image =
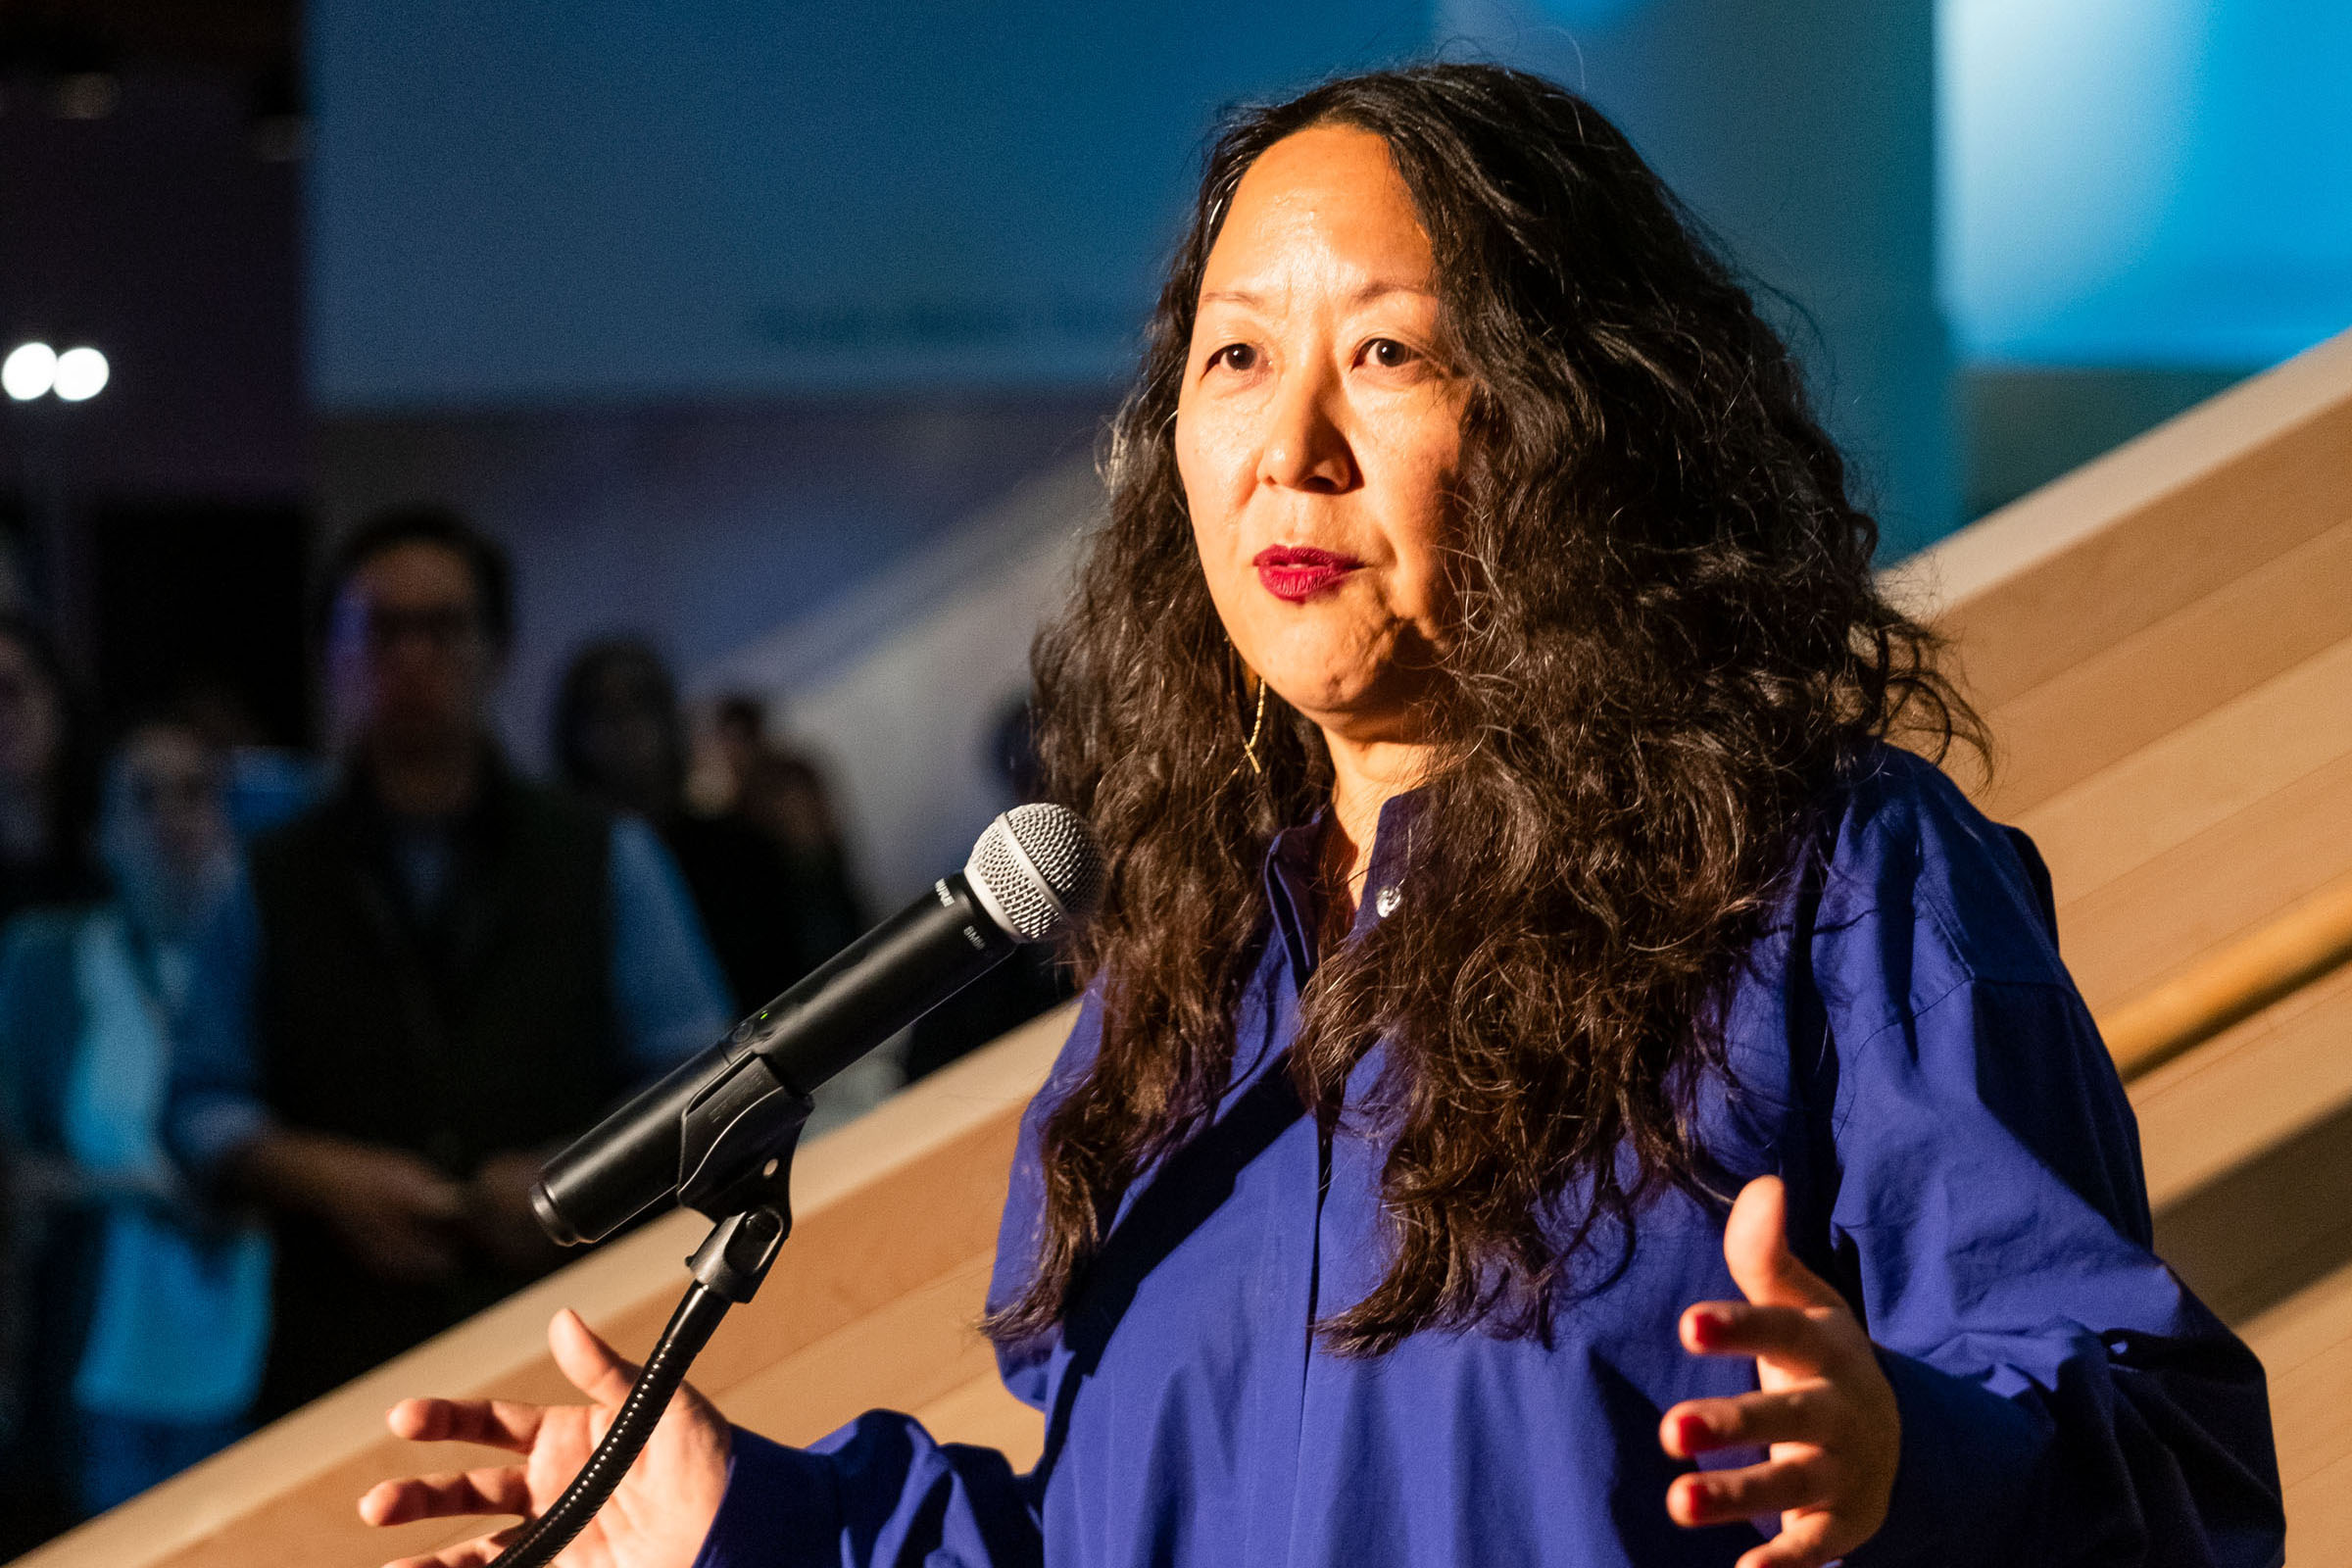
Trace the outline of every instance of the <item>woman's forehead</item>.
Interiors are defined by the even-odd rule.
[[[1278,289],[1297,286],[1301,267],[1335,274],[1334,281],[1356,291],[1429,287],[1434,271],[1434,256],[1409,192],[1381,136],[1351,126],[1326,125],[1299,131],[1272,145],[1243,175],[1203,270],[1201,297],[1256,302]]]

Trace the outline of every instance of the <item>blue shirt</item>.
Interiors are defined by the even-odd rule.
[[[617,817],[612,823],[607,872],[611,905],[612,1004],[628,1064],[648,1078],[656,1076],[721,1037],[733,1024],[724,984],[680,872],[650,826],[635,817]],[[191,1171],[206,1177],[222,1157],[259,1134],[270,1120],[258,1093],[259,1071],[250,1028],[251,992],[260,956],[261,921],[249,889],[220,923],[200,969],[192,1022],[179,1049],[172,1088],[168,1135],[172,1152]]]
[[[1236,1075],[1215,1121],[1131,1193],[1056,1334],[999,1356],[1008,1387],[1048,1415],[1044,1461],[1022,1477],[995,1452],[937,1443],[906,1416],[875,1412],[803,1451],[738,1433],[726,1497],[698,1568],[802,1563],[1141,1565],[1727,1565],[1762,1538],[1747,1525],[1690,1532],[1668,1522],[1658,1421],[1675,1401],[1753,1389],[1753,1362],[1685,1354],[1675,1321],[1689,1302],[1739,1297],[1722,1258],[1722,1214],[1676,1194],[1648,1202],[1624,1275],[1554,1309],[1550,1341],[1425,1332],[1376,1359],[1335,1357],[1313,1342],[1310,1323],[1370,1291],[1386,1263],[1377,1221],[1381,1150],[1302,1113],[1282,1066],[1312,962],[1312,836],[1298,829],[1276,843],[1265,874],[1275,928],[1237,1014]],[[1929,763],[1887,749],[1837,804],[1820,849],[1758,941],[1727,1014],[1732,1075],[1701,1107],[1705,1144],[1736,1178],[1785,1177],[1795,1252],[1843,1292],[1870,1331],[1900,1404],[1903,1448],[1887,1522],[1851,1564],[2277,1564],[2284,1536],[2261,1366],[2154,1256],[2133,1117],[2016,847]],[[1093,999],[1025,1124],[1002,1233],[994,1298],[1018,1291],[1041,1204],[1035,1144],[1042,1108],[1084,1068],[1099,1039]],[[1413,897],[1399,843],[1412,801],[1384,811],[1358,929]]]

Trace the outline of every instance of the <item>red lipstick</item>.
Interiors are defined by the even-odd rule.
[[[1258,553],[1252,563],[1266,591],[1288,602],[1300,603],[1327,589],[1363,564],[1360,561],[1336,553],[1305,546],[1272,546]]]

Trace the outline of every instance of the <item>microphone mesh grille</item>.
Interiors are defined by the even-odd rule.
[[[966,878],[983,886],[1003,910],[1019,940],[1038,941],[1054,936],[1067,919],[1089,913],[1101,892],[1102,869],[1100,852],[1087,825],[1075,812],[1054,804],[1031,804],[1016,808],[994,820],[975,846],[965,869]]]

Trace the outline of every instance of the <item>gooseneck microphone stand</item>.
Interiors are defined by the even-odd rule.
[[[770,1269],[792,1228],[789,1182],[794,1150],[813,1102],[763,1071],[744,1074],[747,1096],[717,1095],[683,1118],[689,1169],[707,1172],[729,1163],[724,1156],[751,1147],[779,1151],[750,1175],[710,1191],[682,1190],[680,1202],[716,1220],[708,1237],[686,1260],[692,1280],[598,1446],[563,1494],[488,1566],[492,1568],[542,1568],[575,1539],[600,1510],[639,1455],[692,1364],[732,1305],[750,1301]]]

